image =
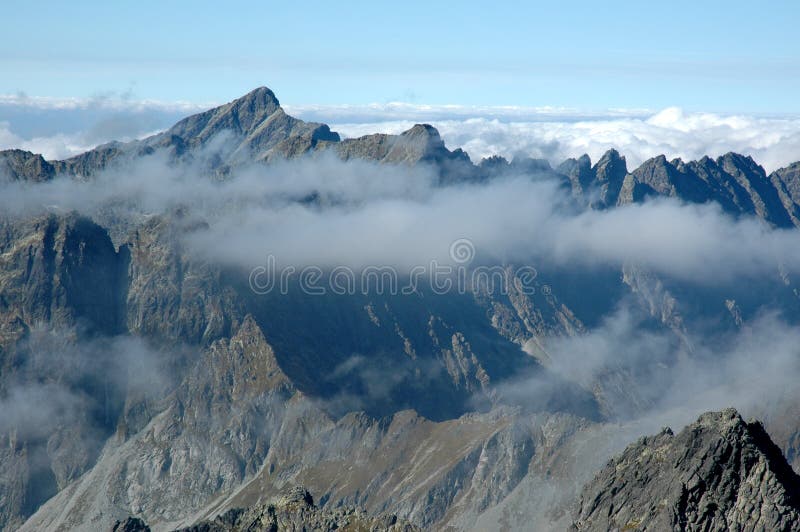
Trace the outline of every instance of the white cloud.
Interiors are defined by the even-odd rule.
[[[451,104],[439,105],[417,104],[402,102],[390,102],[359,105],[348,104],[332,105],[291,105],[283,106],[288,113],[308,120],[339,123],[373,123],[397,121],[463,120],[474,118],[495,118],[507,121],[520,121],[531,122],[561,120],[570,121],[591,118],[647,117],[653,112],[646,109],[610,109],[599,111],[586,111],[575,108],[548,106],[531,107],[510,105],[502,106],[475,106]]]
[[[240,169],[223,183],[200,177],[200,169],[190,166],[172,167],[159,156],[145,158],[125,169],[109,171],[89,184],[62,178],[44,184],[8,183],[0,200],[0,207],[9,213],[46,208],[78,209],[92,216],[109,200],[129,206],[136,212],[157,213],[181,205],[209,223],[208,229],[190,235],[194,249],[210,258],[250,267],[261,265],[270,253],[282,264],[332,266],[394,265],[402,268],[448,260],[450,243],[461,238],[470,239],[484,258],[534,264],[620,265],[628,260],[664,274],[696,282],[726,281],[739,276],[775,273],[780,263],[790,272],[800,271],[800,230],[774,230],[758,219],[733,220],[716,205],[684,205],[674,200],[661,200],[604,211],[577,212],[570,208],[568,198],[557,182],[524,176],[499,179],[488,184],[438,187],[431,168],[381,165],[362,161],[342,162],[333,155],[266,166],[258,165]],[[303,201],[313,195],[320,201],[311,203]]]
[[[0,150],[16,148],[42,154],[47,159],[63,159],[85,152],[100,144],[114,140],[123,141],[144,137],[167,128],[185,116],[208,109],[213,104],[199,104],[187,102],[164,102],[152,100],[134,100],[125,95],[113,94],[100,95],[92,98],[61,98],[18,95],[0,95]]]
[[[326,111],[320,107],[311,112],[298,107],[299,115],[321,119],[330,116],[333,129],[348,137],[354,137],[376,132],[400,133],[420,121],[430,122],[437,127],[449,148],[462,147],[474,160],[493,155],[502,155],[509,158],[519,154],[548,159],[555,165],[569,157],[577,157],[587,152],[595,162],[607,149],[615,148],[627,157],[629,169],[633,169],[646,159],[662,154],[669,158],[698,159],[706,155],[715,157],[731,151],[751,156],[769,172],[800,159],[800,117],[765,117],[686,112],[678,108],[668,108],[656,113],[637,110],[616,110],[605,113],[585,113],[564,109],[500,108],[433,107],[404,104],[398,107],[365,107],[356,112],[344,113],[339,106]]]
[[[50,136],[42,136],[25,139],[12,132],[7,122],[0,122],[0,150],[9,149],[20,149],[43,155],[45,159],[51,160],[64,159],[84,152],[93,148],[95,144],[87,141],[82,133],[72,134],[65,134],[61,133]]]
[[[90,98],[68,97],[33,96],[22,93],[16,94],[0,94],[0,106],[11,106],[43,110],[84,110],[92,108],[101,108],[122,111],[139,111],[148,110],[177,111],[189,114],[199,112],[212,107],[217,104],[211,103],[197,103],[185,101],[164,101],[149,99],[139,100],[130,98],[124,94],[111,93],[98,95]]]

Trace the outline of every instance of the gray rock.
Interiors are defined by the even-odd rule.
[[[628,447],[622,454],[611,460],[583,490],[575,511],[574,528],[578,530],[713,530],[717,531],[800,530],[800,480],[758,421],[745,422],[734,409],[707,413],[675,435],[667,428],[657,435],[643,438]]]
[[[42,156],[25,151],[16,149],[0,151],[0,180],[7,179],[14,181],[25,181],[38,182],[47,181],[53,178],[56,173],[55,167],[50,163],[44,160]]]

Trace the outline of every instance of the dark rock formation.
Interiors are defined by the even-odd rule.
[[[759,422],[745,422],[734,409],[704,414],[694,423],[683,429],[676,437],[668,428],[657,435],[643,438],[630,446],[619,456],[611,460],[583,490],[575,513],[574,527],[578,530],[712,530],[717,531],[740,530],[800,530],[800,480]]]
[[[615,150],[611,149],[605,153],[597,163],[592,168],[592,172],[595,176],[593,185],[594,189],[590,188],[590,196],[595,190],[599,197],[593,204],[604,209],[615,205],[623,185],[623,181],[627,173],[626,159]]]

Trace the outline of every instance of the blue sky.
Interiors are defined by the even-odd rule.
[[[800,39],[797,34],[800,17],[800,2],[546,2],[317,2],[208,2],[160,1],[116,2],[86,0],[78,2],[24,0],[4,4],[4,23],[0,38],[0,94],[89,97],[107,93],[125,94],[135,99],[184,100],[195,102],[226,102],[261,84],[273,88],[284,104],[326,104],[404,101],[419,103],[476,105],[565,106],[582,109],[681,107],[691,111],[770,113],[800,113]]]

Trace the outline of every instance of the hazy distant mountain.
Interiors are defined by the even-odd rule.
[[[542,266],[528,294],[511,263],[499,268],[504,294],[474,284],[462,293],[335,294],[311,295],[290,282],[285,293],[254,294],[245,270],[198,256],[185,243],[208,223],[183,207],[134,214],[113,203],[93,218],[47,205],[38,212],[0,215],[0,396],[7,415],[0,420],[0,528],[29,530],[102,529],[136,515],[158,530],[229,520],[284,519],[270,504],[288,487],[302,484],[316,496],[318,508],[301,504],[291,521],[341,520],[343,507],[358,507],[365,524],[392,514],[421,528],[493,528],[568,527],[573,497],[633,428],[617,428],[657,405],[680,356],[712,365],[696,340],[704,333],[737,334],[770,309],[792,325],[800,324],[800,292],[791,274],[776,263],[772,275],[700,285],[629,262],[618,266]],[[612,149],[593,165],[587,155],[552,167],[542,160],[490,158],[474,165],[462,150],[449,150],[434,127],[419,124],[399,135],[378,134],[343,140],[325,124],[307,123],[286,115],[271,90],[262,87],[228,104],[185,119],[163,133],[136,142],[108,144],[62,162],[17,150],[0,151],[1,186],[36,185],[62,177],[91,184],[104,170],[123,180],[130,163],[162,156],[168,165],[191,167],[199,179],[225,180],[240,168],[297,159],[359,161],[431,169],[443,190],[486,183],[511,175],[556,182],[567,193],[571,213],[604,212],[666,196],[694,204],[713,203],[735,218],[757,217],[765,227],[790,228],[800,221],[800,162],[768,175],[752,158],[731,154],[687,163],[656,157],[629,172],[624,157]],[[717,444],[717,424],[725,425],[722,439],[771,466],[780,462],[760,431],[733,418],[710,418],[677,437],[657,436],[659,451],[676,457]],[[584,343],[624,302],[637,311],[633,330],[646,355],[634,363],[620,360],[590,371],[593,350],[609,349],[605,339]],[[662,480],[641,484],[636,506],[619,514],[626,524],[648,508],[657,524],[664,516],[646,504],[672,496],[685,464],[648,462],[648,476]],[[785,404],[764,406],[766,427],[796,467],[800,427],[794,395],[787,391]],[[631,479],[608,478],[607,471],[586,487],[578,523],[603,527],[619,480],[628,491]],[[785,471],[747,503],[764,506],[796,488]],[[555,345],[588,350],[572,373],[559,368]],[[706,483],[743,472],[742,464],[715,458]],[[780,523],[798,509],[787,502],[787,509],[763,514],[764,524]],[[318,197],[298,197],[293,205],[323,208]],[[653,440],[634,448],[648,453]],[[476,208],[475,218],[493,216]]]

